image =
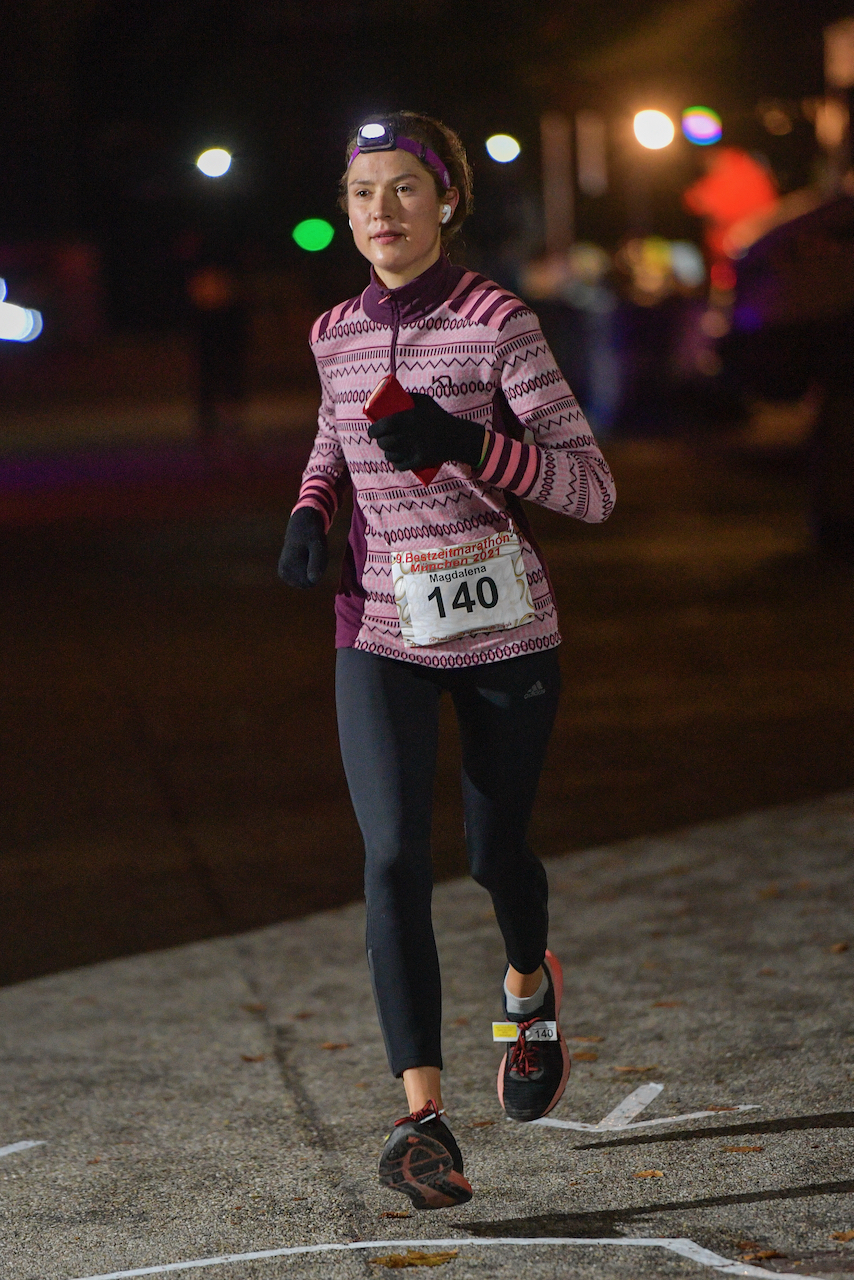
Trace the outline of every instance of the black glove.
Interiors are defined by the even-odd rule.
[[[377,442],[388,460],[399,471],[417,471],[438,466],[451,459],[475,467],[481,459],[484,443],[484,427],[448,413],[427,394],[411,393],[415,406],[377,420],[369,429],[368,435]]]
[[[328,561],[327,543],[322,515],[312,507],[301,507],[294,511],[289,519],[283,548],[278,565],[278,574],[282,581],[290,586],[306,589],[316,585],[324,574]]]

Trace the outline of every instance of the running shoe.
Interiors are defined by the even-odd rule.
[[[380,1157],[379,1178],[381,1185],[408,1196],[416,1209],[427,1210],[460,1205],[471,1199],[473,1190],[463,1173],[463,1160],[457,1144],[436,1103],[431,1099],[424,1108],[397,1120]]]
[[[517,1023],[518,1033],[516,1041],[508,1047],[499,1067],[497,1086],[500,1103],[509,1117],[524,1123],[541,1118],[552,1110],[563,1094],[570,1072],[570,1059],[565,1040],[560,1030],[559,1019],[563,983],[561,966],[555,956],[546,950],[543,968],[548,981],[548,989],[542,1005],[530,1019],[522,1021],[505,1011],[506,1020]]]

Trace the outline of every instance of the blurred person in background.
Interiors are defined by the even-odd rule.
[[[614,507],[614,485],[607,465],[529,307],[498,285],[449,261],[444,250],[472,208],[471,171],[459,136],[432,117],[403,112],[364,124],[349,140],[340,197],[358,250],[372,266],[364,292],[319,317],[310,334],[322,389],[319,428],[286,536],[278,572],[291,587],[308,588],[320,581],[327,563],[326,533],[346,487],[353,485],[353,518],[336,601],[338,723],[345,773],[365,844],[368,964],[391,1072],[403,1080],[409,1112],[397,1120],[380,1156],[379,1181],[425,1210],[463,1203],[472,1196],[460,1151],[442,1113],[441,980],[431,918],[432,875],[430,834],[440,695],[451,693],[461,733],[466,840],[472,874],[490,893],[508,954],[502,996],[509,1035],[498,1073],[498,1097],[508,1117],[529,1122],[547,1113],[563,1094],[570,1061],[560,1027],[561,965],[547,948],[548,888],[544,868],[526,844],[526,833],[559,697],[557,613],[545,564],[520,503],[521,497],[586,522],[602,522]],[[400,376],[412,406],[388,411],[369,427],[363,408],[382,374]]]
[[[602,439],[613,427],[621,395],[621,367],[617,356],[615,326],[617,296],[609,280],[612,264],[607,252],[596,244],[578,242],[565,253],[552,254],[531,260],[520,270],[519,281],[522,296],[536,305],[539,320],[559,367],[584,407],[586,417]]]
[[[247,366],[249,331],[247,307],[242,296],[241,283],[234,269],[215,261],[209,261],[196,266],[188,275],[187,286],[196,392],[196,428],[198,439],[204,444],[239,434],[242,426],[242,415],[247,393]]]

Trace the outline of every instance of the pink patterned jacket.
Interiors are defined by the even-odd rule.
[[[452,265],[444,255],[425,273],[401,288],[388,291],[374,274],[366,291],[323,314],[314,324],[310,339],[322,386],[319,427],[295,507],[312,506],[322,513],[327,529],[350,482],[354,488],[353,518],[336,601],[336,644],[430,666],[459,667],[491,662],[559,645],[556,605],[546,569],[519,502],[521,497],[592,524],[607,519],[616,501],[613,479],[582,412],[558,368],[532,311],[519,299],[477,273]],[[396,548],[419,550],[476,541],[513,525],[519,537],[535,610],[535,618],[511,630],[474,634],[427,647],[404,647],[393,593],[390,558]],[[489,445],[479,468],[448,462],[426,488],[411,472],[397,473],[373,440],[361,408],[381,378],[394,372],[406,390],[426,392],[451,413],[491,429]]]

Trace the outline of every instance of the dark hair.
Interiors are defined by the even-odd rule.
[[[454,130],[434,118],[416,112],[400,111],[390,115],[371,117],[361,124],[369,123],[371,119],[379,119],[392,125],[396,134],[423,143],[437,154],[448,169],[452,186],[458,189],[460,197],[451,219],[441,230],[442,244],[446,245],[460,229],[464,220],[473,211],[472,171],[461,139]],[[339,206],[347,212],[347,167],[339,183]],[[348,168],[361,123],[349,136],[346,148],[346,163]],[[440,199],[445,193],[446,189],[438,175],[428,163],[424,165],[432,176]]]

